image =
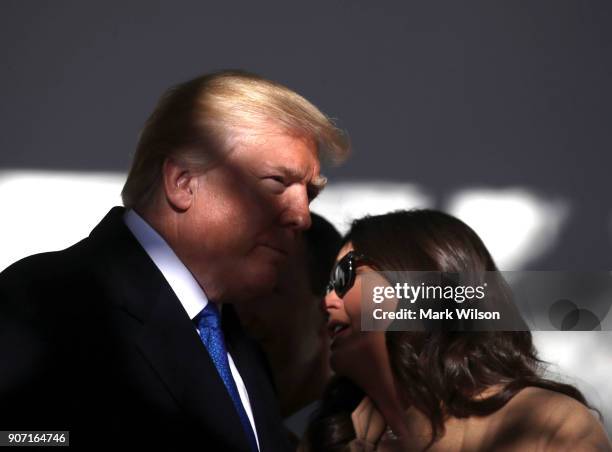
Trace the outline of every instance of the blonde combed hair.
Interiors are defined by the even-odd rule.
[[[125,208],[144,206],[150,201],[160,184],[163,164],[167,158],[181,159],[196,169],[204,170],[229,152],[241,132],[262,130],[267,126],[277,127],[289,134],[311,139],[316,143],[320,158],[335,163],[343,162],[349,151],[348,136],[334,124],[332,120],[306,99],[283,85],[243,71],[223,71],[202,76],[171,88],[163,95],[146,123],[139,140],[133,162],[121,194]]]

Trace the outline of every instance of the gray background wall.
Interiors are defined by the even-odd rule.
[[[612,270],[612,207],[609,200],[612,139],[612,3],[604,1],[375,2],[371,1],[250,2],[156,1],[4,1],[0,2],[0,172],[5,176],[31,170],[125,174],[141,127],[163,89],[201,73],[222,68],[243,68],[285,83],[313,101],[349,131],[355,150],[345,166],[326,170],[331,181],[371,184],[383,182],[412,183],[431,194],[431,206],[442,207],[454,194],[469,188],[526,190],[545,199],[563,199],[571,209],[554,245],[522,269]],[[600,382],[612,368],[607,335],[590,336],[584,350],[598,360]],[[14,206],[20,194],[0,200],[0,224],[19,216]],[[18,208],[33,211],[46,186],[29,186],[35,196]],[[56,201],[78,212],[84,203],[69,196]],[[26,234],[9,239],[28,241]]]
[[[436,193],[438,202],[460,188],[474,184],[491,187],[521,186],[545,195],[560,195],[572,202],[574,210],[560,240],[563,244],[534,264],[533,268],[612,268],[612,241],[610,235],[609,171],[612,166],[610,122],[612,118],[612,5],[605,1],[408,2],[336,1],[287,2],[121,1],[1,1],[0,6],[0,45],[3,62],[0,74],[0,169],[18,168],[126,171],[138,132],[160,93],[169,86],[206,71],[224,68],[244,68],[285,83],[312,100],[350,132],[355,150],[352,159],[342,168],[329,172],[333,180],[411,180]]]

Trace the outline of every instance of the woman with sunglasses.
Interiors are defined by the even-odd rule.
[[[345,451],[394,451],[417,450],[444,451],[500,450],[554,450],[609,451],[612,447],[601,424],[591,413],[583,395],[575,387],[543,378],[529,331],[458,332],[439,329],[424,331],[361,331],[361,293],[365,272],[401,271],[426,271],[456,273],[498,272],[485,245],[471,228],[452,216],[432,210],[414,210],[364,218],[354,222],[339,253],[326,300],[331,337],[331,364],[336,373],[326,392],[319,411],[309,425],[301,450],[310,452]]]

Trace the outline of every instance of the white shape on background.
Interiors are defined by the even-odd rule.
[[[552,200],[542,198],[525,189],[505,189],[501,190],[483,189],[471,189],[458,192],[451,197],[445,210],[461,219],[474,229],[484,242],[501,270],[520,270],[529,262],[542,256],[556,245],[560,232],[568,217],[570,209],[568,203],[560,199]]]
[[[37,253],[63,249],[77,242],[88,235],[95,226],[113,206],[121,205],[120,193],[126,175],[115,173],[94,173],[31,171],[5,171],[0,173],[0,271],[21,258]]]
[[[352,220],[368,215],[382,214],[401,209],[424,208],[432,206],[434,202],[433,198],[425,193],[423,189],[413,184],[401,183],[389,183],[377,181],[371,182],[358,182],[329,184],[325,189],[311,204],[311,210],[321,215],[331,222],[343,234],[348,231]]]

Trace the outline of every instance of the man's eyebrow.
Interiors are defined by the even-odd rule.
[[[308,185],[308,196],[311,201],[317,197],[325,187],[327,182],[327,178],[323,176],[316,176]]]
[[[284,174],[290,178],[295,180],[299,180],[303,178],[304,174],[297,170],[286,166],[281,166],[276,168],[276,170]],[[321,175],[317,175],[309,182],[309,186],[318,191],[323,190],[327,183],[327,178]]]
[[[284,175],[293,180],[299,180],[303,178],[305,176],[301,172],[293,168],[292,168],[285,166],[273,166],[269,168],[272,171],[276,171],[283,174]]]
[[[313,179],[310,183],[311,186],[319,191],[323,190],[325,187],[327,183],[327,178],[324,176],[320,175],[313,178]]]

